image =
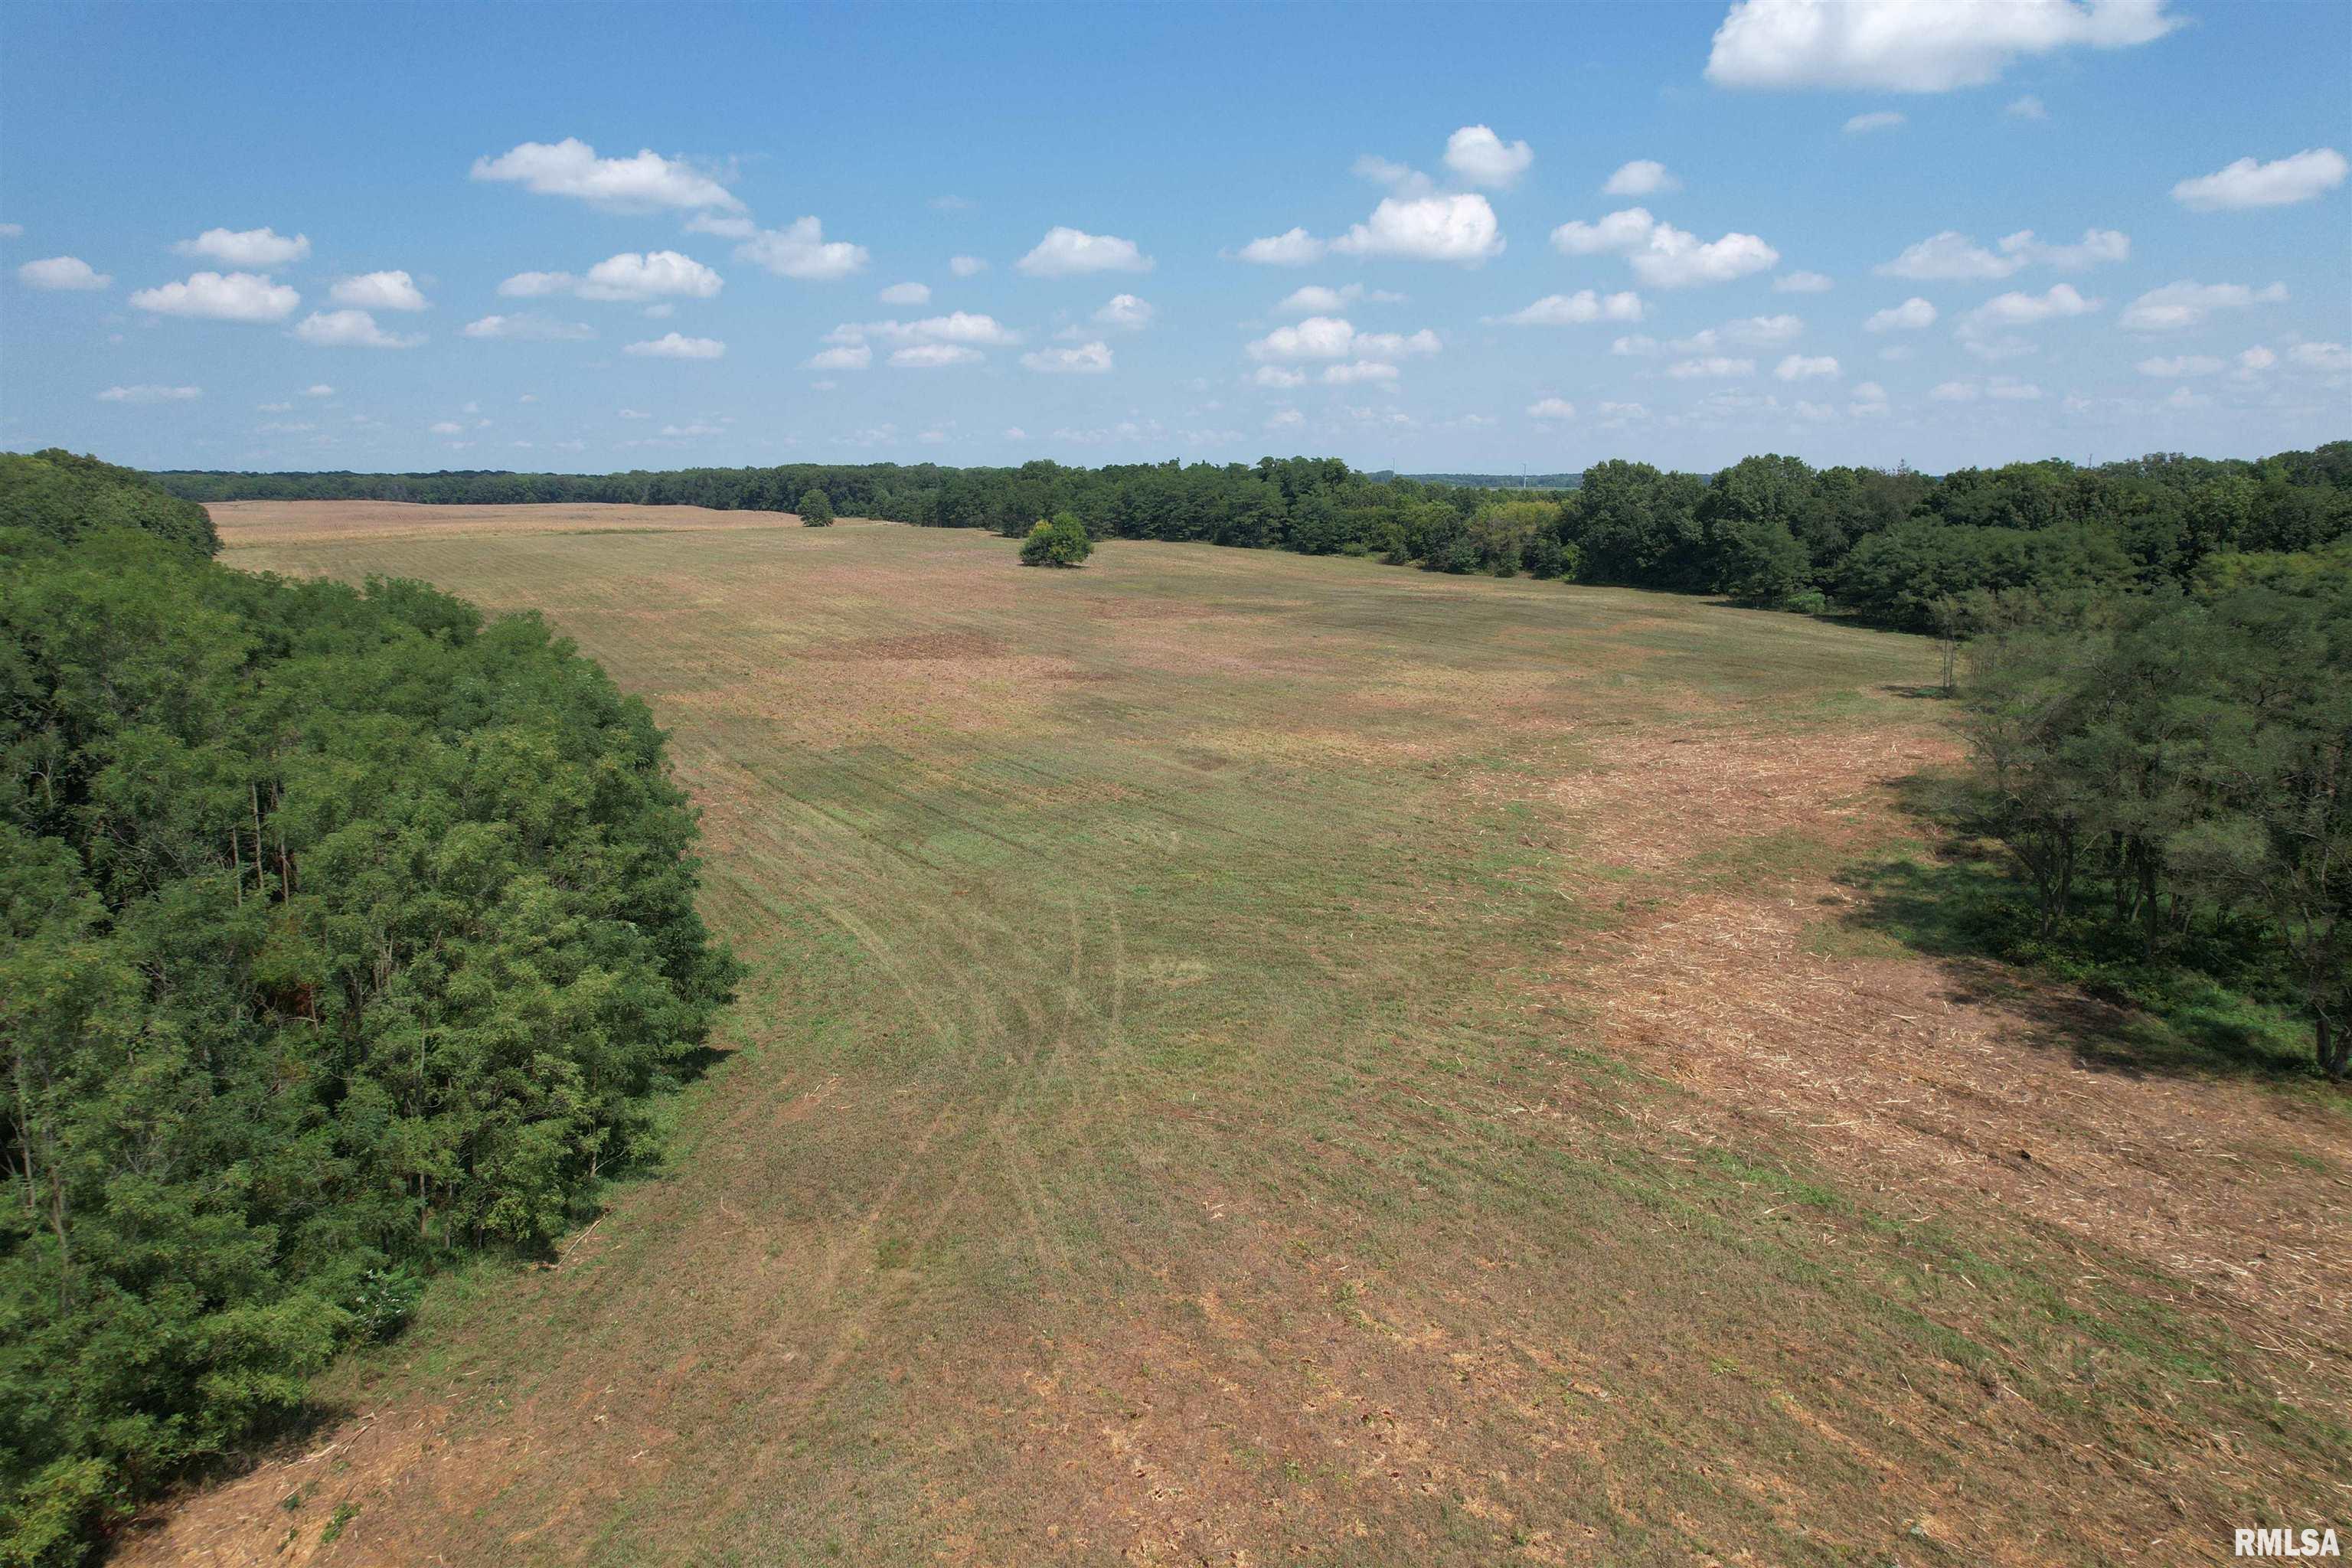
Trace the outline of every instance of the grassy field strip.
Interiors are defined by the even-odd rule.
[[[257,507],[228,529],[233,563],[283,571],[418,575],[499,608],[537,607],[653,704],[706,814],[709,914],[752,965],[721,1067],[681,1100],[670,1170],[628,1188],[560,1268],[451,1281],[408,1341],[338,1373],[331,1394],[378,1416],[334,1485],[362,1509],[321,1562],[1853,1563],[2195,1563],[2231,1520],[2300,1519],[2342,1497],[2344,1364],[2263,1355],[2179,1280],[2011,1205],[1931,1200],[1817,1161],[1769,1119],[1672,1082],[1668,1064],[1601,1050],[1610,976],[1673,910],[1727,887],[1760,900],[1807,898],[1872,833],[1856,782],[1740,817],[1678,805],[1760,746],[1819,747],[1882,772],[1932,740],[1923,642],[1633,593],[1428,576],[1359,563],[1140,544],[1105,548],[1083,574],[1017,572],[1004,541],[898,528],[656,534],[474,531],[315,542]],[[141,1551],[277,1543],[299,1458],[197,1500]],[[1605,811],[1561,806],[1564,780],[1605,783]]]

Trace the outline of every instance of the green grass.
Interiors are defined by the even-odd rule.
[[[265,531],[232,539],[232,563],[282,571],[416,574],[499,608],[537,607],[653,704],[708,815],[707,911],[752,966],[718,1068],[677,1099],[664,1170],[617,1188],[597,1231],[556,1270],[473,1269],[436,1282],[407,1336],[341,1367],[323,1392],[355,1409],[448,1410],[447,1438],[369,1497],[346,1542],[456,1563],[1311,1561],[1354,1563],[2126,1562],[2208,1551],[2222,1521],[2311,1513],[2341,1496],[2346,1433],[2314,1413],[2334,1377],[2259,1355],[2160,1270],[1991,1203],[1956,1220],[1799,1158],[1761,1131],[1695,1133],[1684,1091],[1599,1049],[1587,1005],[1562,985],[1597,942],[1664,900],[1822,878],[1840,853],[1812,833],[1721,834],[1668,873],[1611,872],[1546,799],[1550,783],[1608,761],[1615,736],[1925,726],[1937,656],[1925,641],[1636,593],[1433,577],[1361,562],[1113,543],[1080,574],[1019,572],[1010,544],[969,534],[875,529],[271,543]],[[1885,956],[1909,932],[1818,927],[1814,952]],[[940,659],[859,657],[861,646],[945,634],[968,640]]]

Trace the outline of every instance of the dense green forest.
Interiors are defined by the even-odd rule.
[[[1587,468],[1571,493],[1546,495],[1360,474],[1336,459],[1265,458],[1254,465],[1150,464],[1081,469],[1040,460],[1013,468],[813,465],[592,476],[462,472],[405,475],[165,473],[159,481],[194,500],[341,498],[444,502],[606,501],[791,510],[811,489],[825,494],[835,513],[1026,535],[1037,521],[1070,511],[1097,537],[1177,540],[1319,553],[1367,554],[1440,571],[1517,574],[1728,595],[1756,605],[1842,612],[1879,624],[1930,630],[1941,604],[1978,592],[2144,591],[2187,581],[2210,554],[2311,550],[2352,531],[2352,441],[2250,461],[2161,456],[2086,468],[2053,460],[1931,477],[1906,469],[1812,468],[1793,457],[1752,456],[1706,479],[1613,459]]]
[[[294,583],[224,569],[204,510],[92,458],[0,455],[0,1046],[5,1056],[0,1215],[0,1563],[75,1563],[144,1496],[297,1415],[309,1376],[347,1342],[395,1331],[434,1267],[480,1248],[539,1251],[579,1215],[598,1177],[648,1152],[651,1097],[691,1069],[736,971],[696,915],[695,824],[646,709],[530,616],[496,620],[416,583]]]
[[[1959,723],[1972,759],[1953,802],[1958,827],[2003,846],[2013,873],[2001,898],[1950,915],[1979,926],[1992,951],[2168,1015],[2200,1016],[2224,1042],[2242,1042],[2242,1002],[2280,1004],[2309,1022],[2312,1067],[2338,1081],[2352,1068],[2352,537],[2313,552],[2212,554],[2186,584],[2131,595],[1983,594],[1959,605]]]

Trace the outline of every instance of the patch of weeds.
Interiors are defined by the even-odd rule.
[[[360,1506],[347,1501],[338,1505],[321,1531],[319,1542],[322,1547],[331,1544],[340,1537],[350,1521],[361,1512]]]

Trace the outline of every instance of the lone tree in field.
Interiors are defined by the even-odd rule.
[[[805,527],[829,527],[835,521],[835,514],[827,493],[820,488],[811,487],[801,499],[795,510]]]
[[[1057,514],[1051,521],[1038,521],[1025,539],[1019,556],[1023,565],[1076,568],[1082,565],[1094,548],[1084,524],[1073,514],[1067,511]]]

